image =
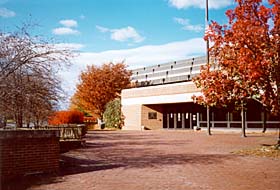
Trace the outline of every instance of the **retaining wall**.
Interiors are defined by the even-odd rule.
[[[59,131],[57,130],[0,130],[0,183],[16,177],[31,174],[37,173],[54,172],[58,171],[59,167],[59,153],[60,149],[59,144]]]

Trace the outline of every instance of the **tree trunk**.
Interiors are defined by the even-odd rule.
[[[210,121],[210,108],[211,107],[207,106],[207,134],[210,135],[211,135]]]
[[[7,120],[6,116],[4,116],[3,123],[4,129],[7,125]]]
[[[280,77],[279,72],[280,68],[279,70],[280,67],[278,67],[278,74],[276,78],[277,94],[277,103],[280,108]],[[280,125],[278,125],[278,140],[277,144],[280,145]],[[280,110],[278,110],[277,115],[278,121],[280,121]],[[278,64],[279,66],[279,61]]]
[[[19,113],[15,114],[16,127],[18,128],[22,128],[23,126],[23,118],[22,113]]]
[[[262,117],[263,121],[262,126],[263,128],[262,133],[265,133],[267,128],[267,122],[266,124],[267,118],[266,110],[264,110],[263,113],[263,119]]]
[[[245,115],[244,106],[242,103],[241,114],[241,121],[242,133],[242,137],[246,137],[246,128],[245,130],[246,126],[246,120]]]

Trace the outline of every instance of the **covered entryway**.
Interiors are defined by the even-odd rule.
[[[147,128],[152,129],[158,129],[162,128],[167,129],[191,129],[195,126],[200,126],[200,121],[206,120],[205,115],[207,110],[202,106],[189,102],[191,103],[179,103],[167,104],[145,105],[142,106],[142,118],[141,125]]]
[[[194,121],[192,117],[192,113],[186,112],[188,113],[182,112],[184,113],[164,113],[163,116],[163,128],[172,129],[172,128],[183,129],[188,129],[192,128],[193,125],[195,125]]]
[[[194,125],[195,126],[199,126],[200,124],[199,120],[200,121],[204,119],[204,112],[206,112],[206,109],[202,106],[189,102],[191,103],[186,103],[166,104],[162,105],[163,107],[163,128],[168,129],[192,129]]]

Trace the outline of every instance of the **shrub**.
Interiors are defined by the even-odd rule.
[[[120,99],[116,99],[112,101],[108,103],[107,103],[105,111],[103,115],[103,119],[106,127],[111,128],[121,129],[123,125],[123,117],[121,111],[121,103]]]
[[[51,125],[71,124],[83,124],[84,122],[84,114],[82,112],[78,111],[57,111],[49,118],[48,123]]]

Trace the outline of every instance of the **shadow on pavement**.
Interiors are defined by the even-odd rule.
[[[147,134],[135,134],[104,132],[89,134],[87,137],[87,144],[85,148],[74,150],[61,155],[60,166],[60,171],[55,174],[45,174],[28,176],[12,181],[4,186],[3,190],[23,190],[46,184],[52,184],[64,182],[65,176],[92,172],[103,170],[110,170],[118,168],[122,168],[126,169],[131,168],[145,168],[149,167],[156,168],[172,165],[198,164],[203,165],[221,163],[227,160],[238,157],[236,155],[224,154],[197,154],[193,152],[188,153],[187,151],[180,152],[176,151],[172,152],[172,148],[182,145],[182,143],[192,143],[185,139],[181,140],[175,139],[169,139],[165,141],[157,136],[147,136]]]

